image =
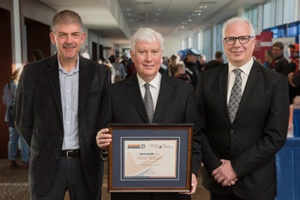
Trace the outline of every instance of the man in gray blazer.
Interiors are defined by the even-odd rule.
[[[82,22],[80,16],[73,11],[65,10],[56,14],[52,23],[52,31],[50,35],[52,41],[56,46],[58,51],[57,55],[25,66],[19,82],[14,113],[15,114],[16,128],[29,146],[31,151],[30,164],[30,187],[31,199],[43,200],[48,199],[63,199],[65,192],[69,191],[71,199],[89,199],[100,200],[101,194],[103,164],[95,145],[94,136],[97,132],[102,101],[103,93],[107,88],[110,82],[110,70],[105,66],[79,56],[79,50],[84,41],[86,34],[82,32]]]

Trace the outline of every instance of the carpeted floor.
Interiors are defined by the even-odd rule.
[[[8,160],[6,166],[0,166],[0,200],[28,200],[29,198],[28,173],[28,169],[21,168],[15,169],[8,169]],[[192,195],[192,200],[209,200],[209,192],[203,188],[202,183],[202,169],[199,169],[198,184],[196,193]],[[105,164],[103,181],[102,194],[102,200],[110,200],[110,195],[107,191],[108,184],[107,183],[108,178],[107,167],[107,161]],[[67,191],[64,200],[70,200],[69,196]],[[18,159],[17,162],[21,163]]]

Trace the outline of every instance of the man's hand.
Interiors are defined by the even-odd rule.
[[[231,186],[235,184],[235,183],[238,179],[237,175],[232,167],[230,160],[227,160],[221,159],[222,165],[220,166],[211,173],[213,174],[211,174],[217,182],[222,184],[223,187],[227,186]]]
[[[197,180],[196,175],[192,173],[191,180],[191,192],[189,193],[181,193],[184,194],[190,195],[195,193],[196,191],[197,184]]]
[[[97,134],[96,138],[96,142],[98,146],[99,147],[105,151],[109,150],[108,149],[108,145],[109,146],[112,140],[112,136],[109,134],[107,133],[109,133],[109,129],[107,128],[103,128],[105,129],[101,129]]]
[[[297,87],[293,82],[292,80],[295,75],[294,72],[292,72],[288,74],[288,80],[289,84],[293,87]]]

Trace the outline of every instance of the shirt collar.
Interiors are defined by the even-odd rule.
[[[80,56],[78,56],[77,62],[75,68],[73,69],[68,73],[62,66],[59,60],[58,55],[57,56],[59,68],[59,72],[60,71],[67,74],[71,74],[75,73],[79,71],[79,60]]]
[[[250,73],[250,71],[254,62],[252,57],[247,63],[240,67],[239,67],[242,71],[244,73],[247,75],[251,74]],[[234,66],[234,65],[229,62],[228,64],[229,68],[228,66],[228,71],[229,75],[235,68],[238,68]]]
[[[158,89],[161,79],[162,75],[158,72],[156,76],[153,80],[149,82],[150,85],[155,88]],[[140,88],[142,88],[146,82],[138,75],[138,74],[137,72],[137,77]]]

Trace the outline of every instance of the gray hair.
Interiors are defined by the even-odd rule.
[[[54,17],[52,21],[52,32],[55,33],[56,33],[57,30],[56,29],[58,24],[63,24],[67,25],[74,24],[78,24],[80,29],[81,33],[83,33],[82,25],[82,21],[80,16],[76,12],[69,10],[65,10],[58,12]]]
[[[225,30],[229,24],[230,25],[236,23],[245,23],[249,25],[250,29],[250,36],[255,36],[255,32],[252,24],[251,21],[245,18],[241,17],[236,17],[232,18],[227,21],[226,22],[224,25],[224,26],[222,30],[222,37],[224,40],[225,36]]]
[[[141,28],[131,37],[130,42],[132,52],[135,52],[135,45],[137,41],[142,42],[153,43],[157,40],[159,41],[160,45],[160,50],[164,49],[163,48],[163,44],[164,40],[161,35],[161,34],[157,32],[152,29],[148,28]]]

